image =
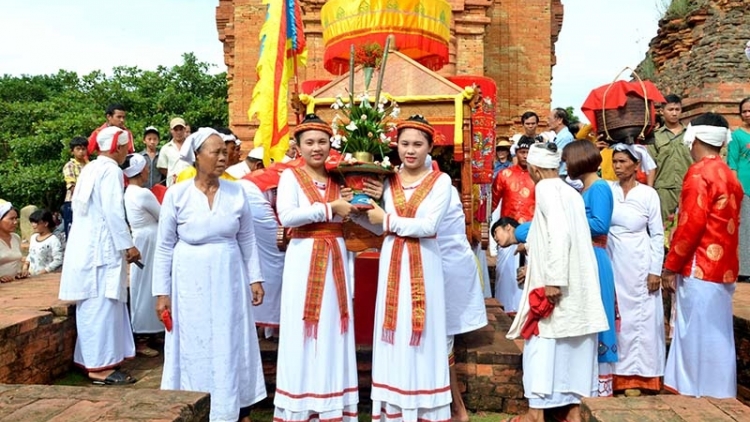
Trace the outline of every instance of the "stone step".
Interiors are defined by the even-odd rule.
[[[646,422],[650,421],[687,422],[701,422],[705,421],[716,422],[750,421],[750,408],[735,399],[696,398],[676,395],[659,395],[646,397],[620,398],[585,398],[582,402],[582,418],[584,422]]]

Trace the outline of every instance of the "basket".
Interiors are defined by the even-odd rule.
[[[645,134],[650,124],[650,106],[646,88],[641,78],[636,71],[626,66],[615,78],[604,93],[602,103],[602,110],[595,110],[595,115],[598,127],[603,129],[606,135],[605,140],[611,144],[618,143],[633,144],[637,141],[643,142],[646,138]],[[641,86],[643,95],[642,98],[634,94],[628,94],[626,104],[622,107],[615,109],[606,109],[606,100],[607,94],[614,83],[626,70],[630,70],[637,79]]]
[[[603,128],[607,136],[607,141],[625,141],[625,143],[631,144],[642,135],[650,120],[649,109],[647,103],[649,101],[632,94],[628,94],[625,106],[617,109],[596,110],[595,112],[597,127]]]

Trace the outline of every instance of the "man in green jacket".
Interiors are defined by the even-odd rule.
[[[688,168],[692,163],[689,149],[683,143],[685,128],[680,121],[680,116],[682,112],[681,98],[673,93],[665,97],[666,103],[661,111],[666,124],[655,131],[655,143],[648,146],[648,151],[657,164],[657,170],[654,186],[660,199],[662,219],[665,224],[668,220],[669,215],[673,214],[678,206],[683,180]]]

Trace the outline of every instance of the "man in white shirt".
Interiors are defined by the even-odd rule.
[[[162,174],[166,176],[166,186],[168,187],[175,183],[177,175],[190,165],[186,162],[181,160],[179,152],[187,136],[187,126],[183,118],[175,117],[170,122],[170,132],[172,136],[172,140],[163,146],[160,151],[157,163],[157,167]]]
[[[134,245],[126,220],[123,198],[124,188],[123,173],[119,166],[124,162],[133,137],[129,132],[116,126],[110,126],[99,131],[96,138],[100,152],[97,158],[84,167],[80,174],[72,199],[72,208],[76,224],[71,227],[68,242],[76,246],[65,253],[59,293],[59,299],[76,301],[76,316],[77,338],[74,356],[74,362],[88,371],[88,376],[96,383],[111,385],[131,384],[136,380],[132,377],[116,369],[124,360],[135,356],[135,348],[127,306],[127,264],[140,261],[140,253]]]
[[[245,160],[229,167],[226,169],[226,173],[235,178],[240,179],[244,176],[256,170],[264,168],[263,158],[264,156],[264,151],[263,147],[256,147],[249,152]]]
[[[547,120],[549,129],[556,133],[553,141],[557,146],[558,151],[562,151],[566,145],[574,141],[574,136],[570,131],[568,127],[570,123],[569,116],[566,110],[558,107],[551,110]],[[565,163],[560,164],[559,176],[563,177],[567,176],[567,169]]]
[[[530,175],[535,183],[536,206],[527,241],[528,264],[521,305],[507,336],[510,340],[520,337],[526,338],[523,356],[523,380],[525,396],[529,399],[529,412],[523,420],[544,422],[544,409],[560,408],[560,414],[566,420],[580,420],[580,401],[582,397],[596,396],[598,390],[597,333],[609,329],[601,299],[597,268],[582,197],[558,176],[561,152],[554,143],[532,144],[527,159]]]

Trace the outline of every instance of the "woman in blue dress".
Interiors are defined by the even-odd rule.
[[[569,144],[563,149],[562,158],[567,165],[569,177],[574,180],[579,180],[583,185],[582,195],[584,200],[595,254],[597,260],[601,294],[609,326],[609,330],[599,333],[599,347],[598,351],[599,369],[599,397],[612,396],[612,388],[614,364],[618,359],[618,353],[616,337],[616,305],[614,275],[611,261],[606,250],[606,245],[613,209],[613,196],[609,185],[596,174],[602,161],[599,150],[589,141],[577,141]]]

